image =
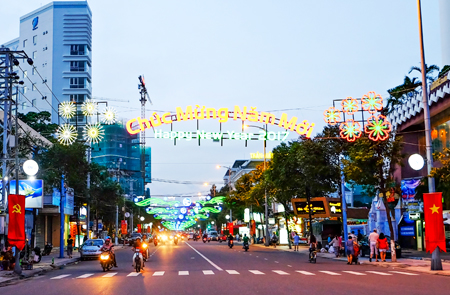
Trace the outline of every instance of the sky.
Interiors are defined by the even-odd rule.
[[[93,96],[114,99],[111,103],[118,111],[118,116],[126,121],[140,115],[140,97],[137,87],[139,75],[144,75],[153,105],[147,104],[147,117],[156,110],[174,112],[176,107],[201,106],[232,109],[234,105],[256,107],[258,111],[271,111],[279,117],[285,108],[287,114],[315,124],[314,134],[320,132],[324,126],[323,111],[332,105],[332,100],[350,97],[358,98],[370,91],[374,91],[387,98],[387,89],[400,85],[412,66],[420,66],[420,54],[416,0],[345,1],[327,0],[318,1],[284,0],[275,1],[233,0],[176,0],[154,1],[92,0],[88,2],[93,14],[92,80]],[[226,169],[217,169],[216,165],[231,166],[236,159],[250,159],[250,153],[263,152],[263,141],[251,141],[246,148],[243,141],[224,141],[223,147],[214,142],[179,141],[175,147],[172,141],[153,138],[153,131],[146,131],[147,145],[152,147],[152,177],[159,179],[214,183],[221,188]],[[442,67],[441,54],[438,0],[426,0],[422,5],[426,62]],[[2,16],[0,20],[0,44],[19,36],[19,17],[48,3],[41,0],[22,0],[19,2],[9,1],[2,4]],[[154,181],[150,186],[152,195],[169,195],[176,194],[193,195],[207,193],[210,188],[199,184],[178,184]],[[194,122],[179,122],[172,125],[175,131],[192,131],[197,129]],[[218,132],[219,126],[217,120],[203,120],[199,129]],[[222,127],[226,130],[240,130],[240,124],[226,122]],[[268,142],[268,151],[274,148],[280,142]],[[274,127],[271,131],[283,131]]]

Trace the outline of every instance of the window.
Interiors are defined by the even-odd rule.
[[[33,99],[32,102],[32,106],[35,107],[36,107],[36,99]]]
[[[36,89],[35,83],[33,83],[32,86],[32,91],[35,91]]]
[[[27,103],[25,102],[22,103],[22,108],[23,110],[27,108]]]
[[[70,78],[70,88],[84,88],[85,86],[85,78]]]
[[[27,43],[27,39],[23,40],[23,48],[25,48]]]
[[[33,65],[32,71],[32,75],[35,75],[35,67]]]
[[[70,64],[70,71],[73,72],[80,72],[85,71],[85,62],[81,61],[71,61]]]
[[[33,44],[36,45],[37,43],[37,35],[33,36]]]
[[[28,89],[27,86],[24,86],[23,89],[23,93],[26,94]]]
[[[71,45],[70,54],[71,55],[84,55],[85,53],[85,45]]]
[[[37,55],[37,51],[33,51],[32,57],[34,61],[35,58],[36,60]]]
[[[27,70],[24,70],[23,73],[23,77],[24,79],[27,78]]]
[[[78,103],[83,103],[85,100],[85,95],[83,94],[73,94],[75,95],[70,95],[70,101],[72,101]]]

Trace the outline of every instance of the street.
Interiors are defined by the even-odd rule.
[[[1,288],[2,292],[9,294],[33,294],[37,291],[42,294],[139,294],[146,292],[157,294],[227,294],[231,293],[246,294],[289,294],[293,293],[308,294],[379,294],[389,292],[404,294],[437,294],[448,288],[450,278],[443,276],[422,274],[391,268],[377,267],[369,265],[348,265],[343,262],[330,259],[318,258],[317,264],[309,264],[306,254],[285,252],[258,246],[251,246],[249,252],[245,253],[237,243],[232,250],[224,243],[213,242],[207,243],[189,241],[181,243],[177,246],[173,245],[150,246],[150,257],[143,272],[139,273],[133,272],[131,264],[132,251],[130,246],[116,252],[119,267],[104,273],[97,260],[86,261],[54,271]]]

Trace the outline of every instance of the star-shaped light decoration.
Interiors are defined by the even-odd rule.
[[[392,125],[388,121],[385,116],[381,115],[377,115],[379,116],[373,116],[369,117],[367,121],[367,125],[365,127],[365,132],[369,135],[369,139],[375,141],[382,140],[380,141],[385,140],[389,137],[389,133],[392,129]]]
[[[60,143],[64,145],[71,145],[76,140],[77,134],[76,128],[72,125],[68,124],[64,124],[59,126],[56,132],[57,137],[59,142]]]
[[[96,114],[98,105],[94,100],[90,99],[89,99],[82,103],[81,109],[83,113],[84,116],[92,116]]]
[[[375,93],[375,92],[372,91],[362,97],[361,100],[363,110],[367,111],[372,114],[374,114],[378,111],[382,110],[383,106],[383,100],[381,95]]]
[[[102,139],[104,135],[104,131],[102,127],[99,123],[95,123],[97,124],[89,124],[85,125],[83,132],[84,134],[84,139],[89,143],[98,143]]]
[[[340,124],[340,136],[350,142],[353,142],[357,139],[361,137],[362,133],[361,127],[359,123],[351,119],[347,119],[346,121]]]
[[[110,107],[106,107],[102,115],[103,116],[102,121],[105,124],[110,125],[115,123],[116,121],[116,112],[114,108]]]
[[[434,204],[433,203],[433,207],[428,208],[432,211],[432,214],[437,213],[439,213],[439,211],[438,211],[440,207],[438,207]]]
[[[324,119],[326,123],[333,125],[337,124],[340,121],[341,117],[341,112],[337,109],[333,107],[329,107],[324,113]]]
[[[341,104],[343,112],[349,115],[353,115],[354,113],[358,111],[358,101],[355,99],[351,97],[347,97],[346,99],[342,100]]]
[[[76,107],[74,103],[70,101],[64,101],[66,102],[62,102],[59,106],[59,112],[60,116],[66,119],[70,119],[71,118],[75,115],[76,109]]]

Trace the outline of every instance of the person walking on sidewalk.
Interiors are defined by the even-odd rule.
[[[295,232],[295,234],[293,238],[294,244],[294,251],[298,251],[299,244],[300,240],[300,238],[297,232]]]
[[[335,256],[338,257],[339,257],[340,246],[341,240],[338,236],[337,234],[331,242],[330,245],[332,245],[334,249]]]
[[[278,241],[278,235],[277,237],[276,232],[273,232],[271,239],[271,241],[274,246],[275,249],[276,247],[276,245]]]
[[[386,254],[388,247],[387,239],[384,234],[385,233],[381,233],[378,239],[378,246],[380,253],[380,258],[382,262],[386,262]]]
[[[351,235],[349,235],[348,240],[346,242],[346,256],[347,254],[348,263],[346,264],[352,264],[353,254],[354,256],[354,250],[353,243],[354,243],[353,239]]]
[[[70,257],[68,258],[72,258],[73,248],[73,238],[72,240],[71,235],[68,236],[67,245],[67,255]]]
[[[374,253],[375,253],[376,262],[378,262],[378,253],[377,244],[379,236],[376,229],[374,229],[372,233],[371,232],[368,238],[370,249],[370,256],[369,261],[372,262],[372,258]]]

